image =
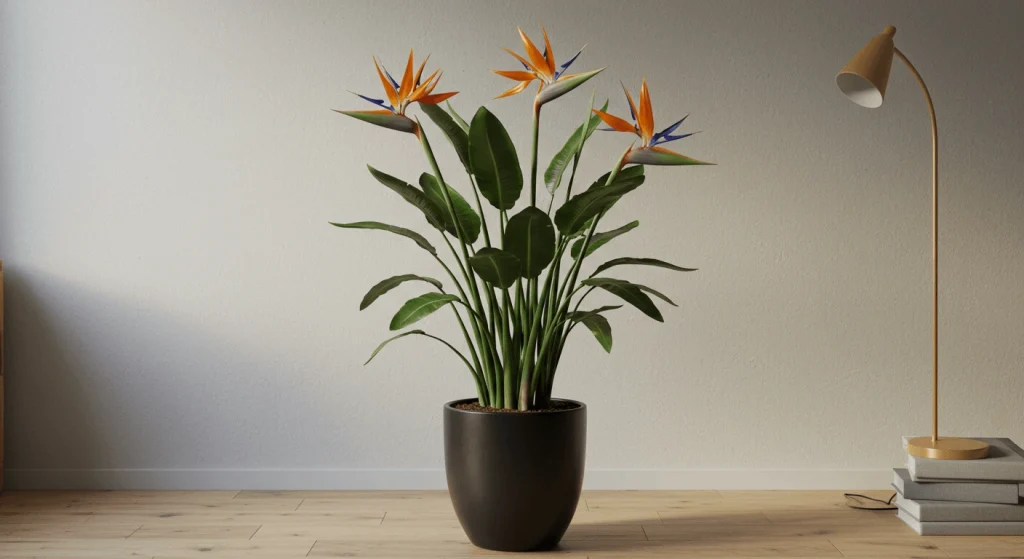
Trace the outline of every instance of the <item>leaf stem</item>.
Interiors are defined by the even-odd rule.
[[[465,266],[459,261],[476,309],[478,314],[485,315],[484,307],[480,298],[478,286],[471,268],[468,267],[470,255],[467,247],[465,231],[459,219],[457,219],[453,203],[425,132],[420,125],[418,137],[436,179],[448,210],[453,218],[459,243],[466,263]],[[484,361],[490,365],[488,369],[492,375],[496,373],[496,369],[500,362],[499,358],[492,342],[494,336],[493,329],[489,329],[489,337],[478,334],[478,343],[487,340],[491,355],[484,354]],[[458,261],[458,256],[447,237],[442,235]],[[482,323],[479,328],[486,328],[488,324]],[[495,381],[492,385],[492,394],[494,386]],[[481,343],[481,352],[484,348]]]

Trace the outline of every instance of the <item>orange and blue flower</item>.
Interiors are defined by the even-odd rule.
[[[596,109],[592,109],[609,127],[600,130],[622,132],[634,134],[640,138],[640,146],[631,149],[624,158],[624,163],[663,165],[703,165],[711,163],[696,160],[670,150],[660,147],[660,145],[689,137],[697,133],[673,134],[686,119],[688,114],[660,132],[654,133],[654,115],[648,87],[644,78],[640,91],[639,107],[635,102],[623,83],[623,90],[628,101],[632,123],[621,118]]]
[[[437,104],[457,94],[458,92],[433,93],[442,75],[441,70],[436,70],[423,81],[422,76],[429,55],[414,72],[414,52],[411,50],[401,83],[395,80],[381,64],[374,57],[374,62],[377,72],[385,91],[387,101],[355,93],[359,97],[382,108],[368,111],[335,111],[387,128],[417,134],[419,129],[415,121],[404,115],[407,109],[412,103]]]
[[[546,29],[542,28],[545,48],[543,54],[519,27],[519,34],[526,53],[526,58],[507,48],[503,49],[517,59],[523,66],[524,70],[491,70],[496,74],[520,82],[496,98],[502,98],[522,93],[535,79],[540,82],[534,104],[538,107],[563,95],[574,89],[604,69],[575,74],[564,74],[583,52],[583,48],[563,64],[556,66],[553,50]]]

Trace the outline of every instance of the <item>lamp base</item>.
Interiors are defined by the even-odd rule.
[[[931,437],[916,437],[908,440],[907,449],[909,454],[917,457],[942,460],[969,460],[987,458],[989,451],[989,444],[980,441],[962,438],[941,437],[934,441]]]

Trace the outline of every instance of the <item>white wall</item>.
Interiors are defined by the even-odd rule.
[[[655,256],[701,269],[692,274],[622,269],[621,276],[658,286],[682,303],[660,325],[629,309],[614,315],[615,351],[607,356],[584,331],[572,341],[556,384],[557,395],[582,399],[590,406],[588,461],[590,487],[885,487],[888,469],[901,463],[900,435],[927,431],[930,425],[930,151],[927,114],[920,92],[905,68],[895,67],[884,108],[872,111],[852,105],[837,92],[832,77],[859,47],[888,23],[932,87],[942,134],[942,425],[952,434],[1024,437],[1024,296],[1024,135],[1021,2],[530,2],[526,3],[58,2],[22,0],[0,3],[0,252],[7,276],[9,484],[22,487],[441,487],[441,404],[474,393],[466,372],[449,354],[421,339],[405,340],[362,368],[399,304],[419,291],[408,285],[360,313],[357,304],[370,284],[399,272],[440,273],[420,249],[387,235],[331,229],[326,221],[377,219],[428,230],[414,210],[368,177],[366,162],[411,180],[427,168],[415,141],[330,112],[331,108],[366,108],[345,90],[380,95],[371,54],[398,70],[410,46],[446,69],[441,89],[459,89],[454,105],[466,115],[484,103],[506,122],[523,155],[529,148],[528,98],[491,99],[511,84],[487,71],[517,66],[499,47],[517,47],[516,24],[536,35],[543,20],[560,58],[589,43],[576,68],[610,67],[592,82],[618,115],[626,111],[618,80],[635,89],[647,75],[659,124],[690,112],[689,128],[706,131],[677,145],[686,154],[720,163],[716,168],[650,169],[648,184],[617,206],[608,226],[639,218],[642,227],[602,249],[603,256]],[[585,113],[588,93],[580,90],[543,115],[543,164]],[[625,136],[603,133],[591,140],[582,179],[602,174],[627,143]],[[447,315],[425,320],[427,329],[458,338]],[[451,181],[464,190],[455,158],[442,146]]]

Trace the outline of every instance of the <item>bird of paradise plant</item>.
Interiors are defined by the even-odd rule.
[[[514,144],[499,119],[482,106],[467,123],[448,102],[446,110],[438,105],[457,93],[432,93],[442,76],[439,70],[421,81],[426,59],[415,71],[412,51],[400,83],[373,59],[388,101],[356,94],[381,108],[369,111],[336,111],[387,128],[417,135],[430,169],[419,176],[417,186],[369,166],[370,175],[418,209],[447,245],[454,270],[425,236],[409,229],[376,221],[331,224],[337,227],[382,230],[408,238],[430,254],[446,274],[456,292],[447,292],[441,280],[413,274],[396,275],[372,286],[362,300],[360,311],[403,282],[423,282],[437,289],[406,301],[392,318],[390,330],[401,330],[444,307],[450,307],[466,343],[465,353],[443,339],[418,329],[407,330],[383,342],[371,353],[368,363],[390,342],[409,335],[426,336],[446,345],[462,360],[474,380],[480,406],[525,410],[548,407],[555,375],[570,332],[580,323],[589,329],[606,352],[612,348],[611,325],[604,315],[621,304],[581,310],[581,304],[594,289],[604,289],[658,322],[664,319],[651,296],[675,306],[668,297],[647,286],[600,275],[613,267],[628,265],[651,266],[685,272],[694,270],[653,258],[616,258],[600,264],[585,279],[579,280],[584,262],[603,245],[638,226],[637,220],[610,231],[596,232],[604,216],[624,196],[645,183],[644,165],[708,165],[660,146],[692,134],[673,135],[685,118],[655,134],[652,107],[646,79],[641,87],[639,108],[626,90],[633,123],[607,113],[608,103],[595,110],[592,96],[586,117],[555,155],[542,176],[550,196],[546,210],[537,205],[539,124],[542,106],[568,94],[604,69],[565,75],[582,50],[558,67],[545,29],[543,52],[519,29],[526,57],[507,49],[525,69],[494,72],[519,83],[497,98],[520,94],[535,80],[540,84],[534,100],[529,204],[513,214],[524,187],[523,174]],[[572,192],[584,146],[602,120],[613,130],[638,135],[641,145],[632,144],[585,192]],[[465,171],[476,209],[444,179],[423,126],[405,113],[415,102],[451,143]],[[481,197],[499,212],[494,224],[488,224]],[[568,177],[561,206],[553,207],[567,171]]]

